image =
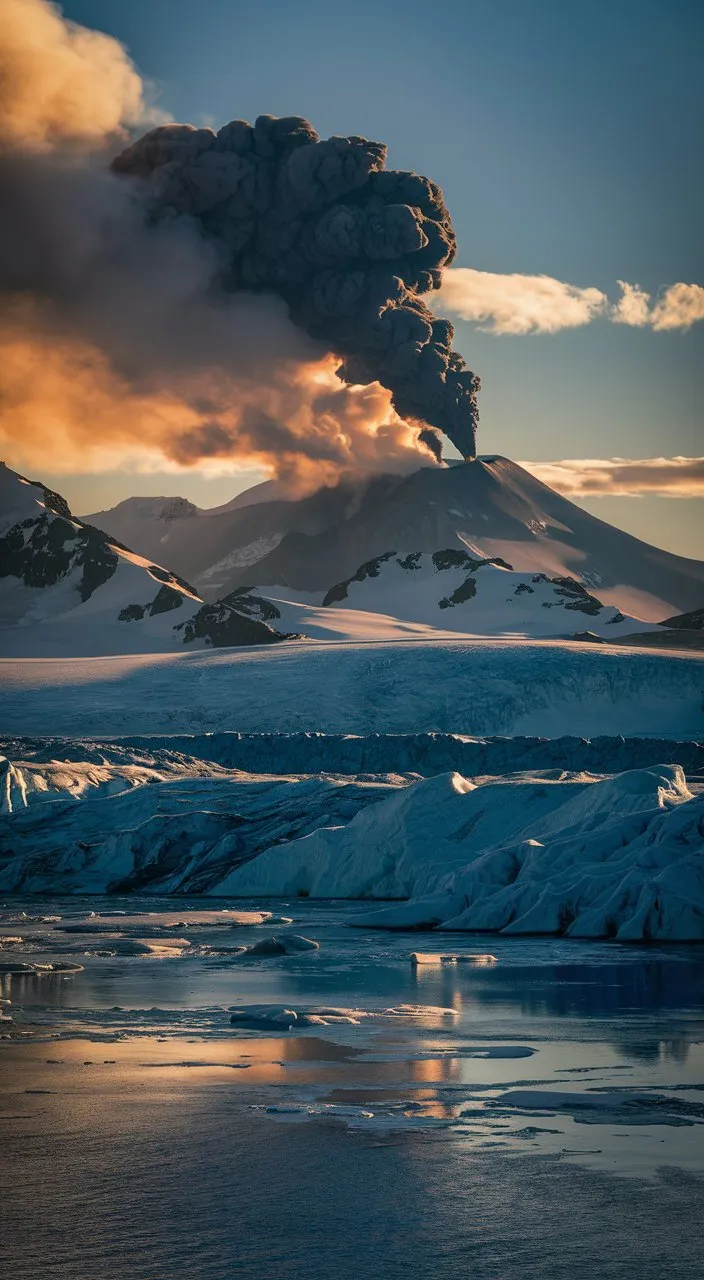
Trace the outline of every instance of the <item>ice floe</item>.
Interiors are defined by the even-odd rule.
[[[356,1026],[369,1019],[413,1021],[436,1021],[457,1018],[457,1013],[454,1009],[422,1005],[403,1004],[393,1007],[376,1010],[313,1005],[294,1008],[272,1004],[253,1004],[232,1007],[230,1011],[230,1023],[243,1029],[283,1029],[291,1031],[311,1027],[329,1026],[338,1024]]]

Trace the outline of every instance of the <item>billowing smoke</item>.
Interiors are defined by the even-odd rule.
[[[157,127],[115,159],[113,169],[146,181],[151,213],[157,222],[189,217],[216,248],[223,262],[223,282],[228,291],[271,291],[284,299],[295,323],[344,358],[340,374],[351,383],[379,382],[391,391],[399,415],[444,431],[465,457],[475,456],[477,379],[451,347],[453,332],[450,322],[434,317],[420,296],[440,286],[442,268],[451,263],[456,249],[453,228],[439,187],[415,173],[385,170],[385,146],[359,137],[333,137],[323,141],[305,119],[259,116],[254,126],[237,119],[217,132],[178,125]]]
[[[142,83],[124,51],[112,38],[67,23],[47,0],[0,0],[0,436],[10,460],[57,470],[90,469],[97,465],[222,467],[259,464],[288,479],[322,482],[344,471],[407,470],[433,461],[440,449],[436,428],[447,433],[466,457],[474,454],[477,381],[451,349],[452,327],[428,311],[420,295],[435,287],[454,252],[454,233],[438,187],[417,175],[384,171],[384,147],[359,138],[319,140],[309,124],[299,119],[234,122],[218,132],[164,124],[126,148],[125,125],[147,117]]]

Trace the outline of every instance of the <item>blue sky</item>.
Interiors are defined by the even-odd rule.
[[[441,183],[460,242],[458,264],[498,273],[542,274],[617,296],[617,279],[636,282],[652,294],[675,281],[703,283],[704,182],[700,158],[704,60],[704,6],[684,0],[447,0],[444,5],[359,0],[351,7],[314,0],[274,0],[255,4],[224,0],[75,0],[63,6],[66,17],[110,32],[125,43],[143,75],[154,81],[161,106],[176,119],[219,125],[233,117],[297,114],[308,116],[320,133],[361,133],[387,142],[391,167],[416,169]],[[480,452],[501,452],[518,459],[683,456],[702,454],[701,405],[704,325],[670,333],[598,321],[554,334],[490,335],[460,320],[456,344],[482,380]],[[704,554],[701,500],[647,497],[586,499],[583,505],[649,539],[688,554]],[[238,483],[170,475],[60,479],[77,509],[101,506],[131,492],[180,491],[207,505],[231,496]]]

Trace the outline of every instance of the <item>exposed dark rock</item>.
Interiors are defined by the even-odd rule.
[[[117,569],[118,557],[109,545],[105,535],[60,516],[42,514],[35,520],[25,520],[12,527],[0,541],[0,577],[14,576],[22,580],[25,586],[39,588],[53,586],[73,571],[80,569],[81,574],[76,586],[82,601],[89,599],[95,589],[108,580]]]
[[[463,603],[475,596],[477,591],[476,583],[476,579],[470,575],[465,580],[450,596],[444,598],[439,601],[439,607],[443,609],[459,604]]]
[[[575,641],[580,641],[589,643],[602,644],[607,643],[604,639],[593,632],[587,630],[582,632],[573,633],[570,638]]]
[[[183,594],[164,584],[160,589],[155,598],[149,607],[149,614],[153,616],[173,610],[182,607],[184,600]]]
[[[344,581],[333,586],[327,593],[323,601],[323,608],[347,598],[349,585],[353,582],[361,582],[370,577],[378,577],[382,565],[396,555],[396,551],[390,551],[362,564],[355,574]]]
[[[278,643],[296,636],[280,633],[263,622],[257,621],[237,612],[223,601],[218,601],[201,607],[193,617],[173,627],[175,633],[183,633],[183,643],[188,644],[200,639],[210,646],[217,647],[227,647]]]
[[[222,598],[222,603],[229,606],[239,613],[258,618],[261,621],[266,622],[281,618],[281,612],[272,602],[257,595],[251,594],[245,587],[237,590]]]

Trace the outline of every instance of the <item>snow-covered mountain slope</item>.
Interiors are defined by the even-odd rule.
[[[704,796],[693,797],[678,766],[665,766],[602,778],[591,775],[514,775],[476,785],[457,773],[424,780],[357,814],[346,826],[329,827],[271,849],[231,873],[221,882],[220,891],[247,896],[300,895],[327,898],[411,899],[406,904],[350,917],[351,924],[383,928],[443,927],[450,930],[485,930],[516,934],[554,933],[577,937],[609,937],[628,942],[655,939],[704,941]]]
[[[420,623],[412,622],[379,612],[323,605],[325,592],[297,592],[282,588],[254,588],[252,592],[241,588],[235,590],[230,597],[241,611],[248,612],[251,617],[265,621],[280,630],[318,641],[343,642],[423,640],[448,639],[448,634],[460,639],[466,634],[459,624],[456,630]]]
[[[259,618],[240,613],[226,601],[205,605],[196,592],[182,579],[107,537],[103,532],[74,518],[64,499],[38,482],[29,481],[0,465],[0,652],[22,656],[79,655],[170,650],[190,646],[270,643],[284,638]]]
[[[244,650],[41,661],[0,661],[0,720],[6,733],[110,736],[119,734],[201,732],[238,729],[243,732],[418,733],[434,731],[474,735],[596,736],[610,734],[698,739],[704,735],[704,660],[698,655],[553,641],[443,640],[325,644],[300,641]]]
[[[360,564],[386,553],[391,548],[409,548],[426,553],[449,547],[468,549],[477,559],[502,558],[518,572],[543,573],[550,577],[574,576],[604,602],[654,624],[671,614],[700,607],[704,590],[704,564],[657,549],[590,515],[508,459],[495,457],[448,467],[427,467],[405,477],[379,477],[357,492],[355,499],[339,500],[336,521],[317,533],[297,522],[290,505],[286,515],[289,532],[252,567],[233,571],[227,585],[259,583],[305,591],[328,590],[332,584],[353,576]],[[258,512],[257,537],[275,531],[272,525],[265,531],[267,503],[250,510]],[[276,533],[284,528],[279,514]]]
[[[501,560],[490,561],[479,559],[460,548],[449,548],[432,553],[391,551],[360,567],[354,575],[329,590],[323,600],[323,606],[382,613],[406,621],[469,634],[538,637],[569,636],[585,628],[607,639],[653,629],[653,625],[623,614],[614,606],[606,606],[575,579],[566,577],[551,578],[544,574],[517,573]]]

